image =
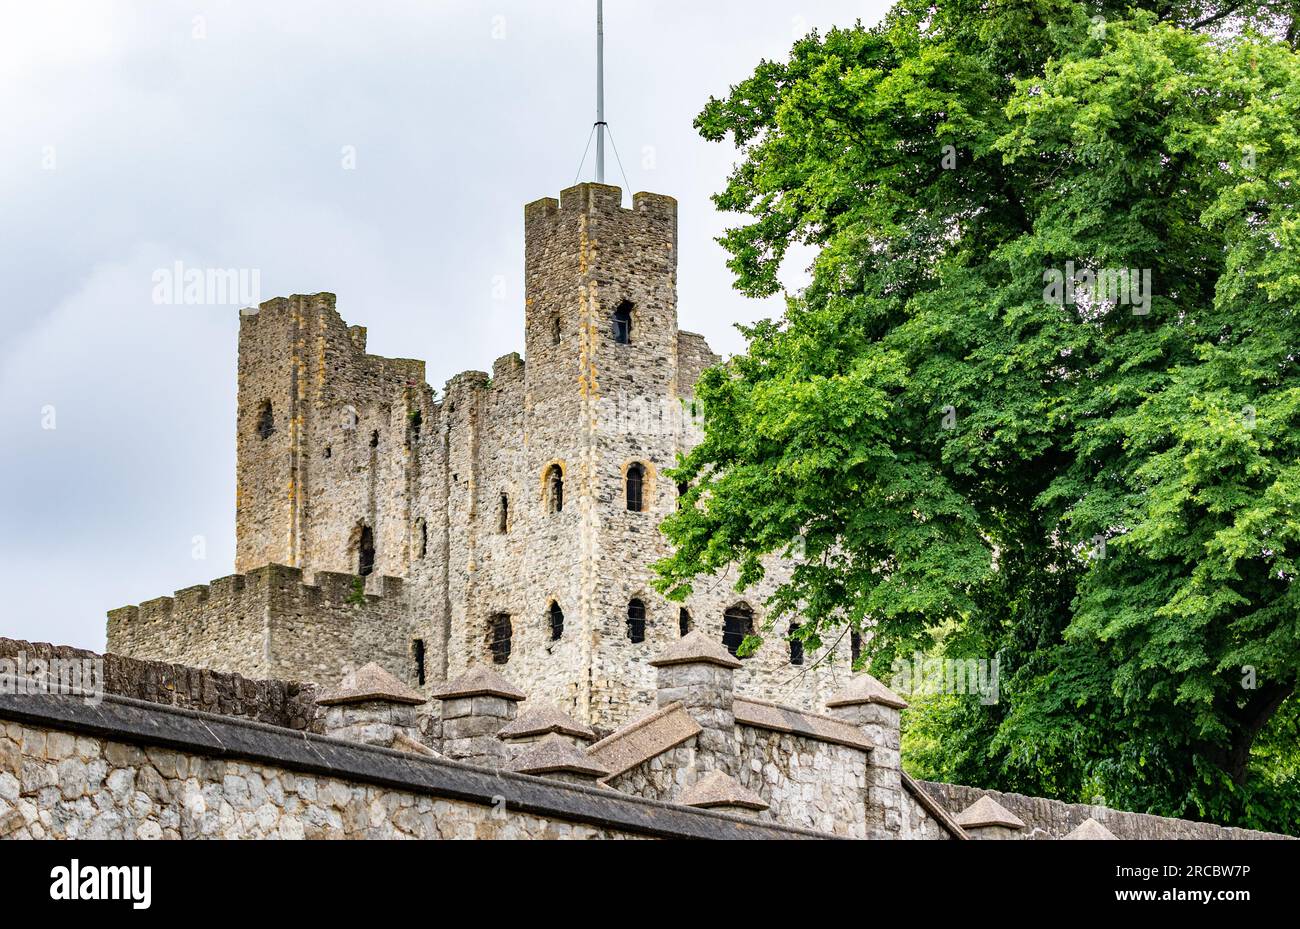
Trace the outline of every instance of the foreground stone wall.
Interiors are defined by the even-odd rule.
[[[295,773],[278,767],[215,759],[9,723],[0,737],[0,838],[79,839],[581,839],[638,838],[626,832],[337,779]]]
[[[960,813],[982,797],[988,796],[1024,821],[1026,828],[1016,836],[1022,839],[1060,839],[1091,817],[1120,839],[1200,840],[1288,838],[1276,834],[1109,809],[1103,806],[1068,803],[1061,801],[936,782],[918,782],[948,810]]]
[[[15,660],[22,656],[29,666],[33,660],[103,660],[104,690],[107,694],[146,702],[255,721],[292,730],[318,730],[315,701],[319,689],[313,684],[268,679],[250,680],[240,675],[158,661],[139,660],[112,653],[104,655],[70,647],[0,638],[0,660]]]
[[[692,738],[686,742],[648,759],[640,764],[607,780],[608,786],[612,789],[635,796],[670,802],[679,796],[699,776],[700,770],[696,739]]]
[[[952,838],[948,830],[909,792],[905,790],[902,794],[902,805],[903,809],[902,824],[899,837],[904,840],[948,840]]]
[[[608,790],[571,786],[227,719],[109,697],[97,708],[70,697],[0,696],[0,838],[276,838],[495,839],[518,838],[801,838],[817,834],[748,823],[740,818],[617,796]]]
[[[770,806],[752,815],[762,821],[802,827],[845,838],[901,838],[907,840],[947,840],[952,838],[947,828],[907,791],[902,791],[903,823],[897,837],[873,823],[867,809],[869,795],[867,752],[854,748],[748,726],[736,726],[735,744],[739,752],[737,780]],[[610,789],[636,796],[668,802],[678,801],[702,773],[714,767],[699,750],[698,739],[694,737],[606,780]]]
[[[817,741],[791,734],[737,726],[737,740],[740,751],[740,763],[737,780],[760,795],[770,806],[760,817],[852,838],[868,838],[867,795],[867,752],[850,747]]]

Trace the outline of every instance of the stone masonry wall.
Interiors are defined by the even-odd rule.
[[[238,720],[108,696],[94,704],[74,696],[0,693],[0,838],[289,838],[492,838],[821,838],[820,834],[621,795],[607,789],[573,785]]]
[[[868,830],[866,805],[867,791],[867,753],[859,749],[747,726],[737,726],[737,736],[740,762],[737,778],[741,784],[756,792],[771,807],[760,814],[761,818],[853,838],[875,837]]]
[[[267,765],[210,758],[10,723],[0,727],[0,838],[73,839],[564,839],[637,838],[622,831],[514,812],[502,813],[492,807],[291,771]]]
[[[904,790],[902,798],[902,820],[899,838],[905,840],[948,840],[952,838],[942,824],[937,820],[908,792]]]
[[[276,680],[250,680],[240,675],[156,661],[139,660],[116,654],[101,655],[87,650],[0,638],[0,660],[14,660],[22,655],[29,667],[32,660],[103,660],[104,693],[147,702],[256,721],[293,730],[317,730],[315,698],[318,690],[314,685]]]
[[[677,488],[663,473],[701,439],[699,417],[691,415],[694,383],[706,367],[719,361],[701,337],[678,331],[676,281],[676,202],[654,194],[636,194],[631,209],[623,209],[618,188],[583,184],[526,207],[526,364],[524,383],[522,437],[484,431],[493,466],[511,460],[498,443],[513,440],[523,452],[519,467],[532,487],[511,533],[524,534],[524,557],[503,563],[507,571],[485,569],[478,588],[493,598],[492,612],[511,612],[517,640],[506,673],[527,691],[540,693],[594,726],[612,729],[651,707],[655,675],[647,662],[680,635],[680,612],[685,607],[691,624],[721,639],[724,609],[743,600],[755,610],[757,628],[763,625],[762,603],[785,575],[777,563],[761,588],[737,595],[725,579],[702,583],[684,605],[669,602],[653,591],[651,565],[671,551],[657,525],[676,509]],[[838,686],[844,663],[801,678],[789,664],[788,646],[777,635],[738,673],[738,692],[814,706]],[[543,475],[553,463],[564,468],[566,504],[562,513],[548,513]],[[645,468],[644,512],[627,511],[624,478],[632,463]],[[626,303],[632,306],[631,344],[618,344],[611,331],[613,310]],[[634,598],[645,604],[645,641],[630,641],[627,609]],[[566,636],[551,642],[545,615],[552,599],[565,611]],[[484,627],[485,609],[466,609],[466,621]],[[467,662],[474,659],[475,636],[470,635]],[[512,475],[498,472],[496,482],[505,485]]]
[[[755,815],[760,820],[807,828],[843,837],[865,838],[872,834],[866,822],[866,753],[862,750],[738,724],[735,731],[738,756],[737,780],[769,803],[769,809]],[[608,780],[611,789],[650,799],[674,802],[711,766],[702,765],[696,738],[691,739]]]
[[[667,802],[676,802],[681,795],[700,775],[699,760],[695,737],[648,760],[610,779],[606,782],[610,788],[630,795]]]
[[[108,619],[108,650],[114,653],[260,677],[332,683],[356,665],[375,660],[400,679],[411,680],[412,670],[407,650],[409,620],[400,579],[373,576],[359,588],[359,577],[318,571],[315,585],[304,584],[301,570],[270,565],[245,575],[237,575],[141,604],[112,611]]]
[[[947,809],[957,815],[981,797],[988,796],[1021,819],[1028,828],[1016,834],[1019,839],[1060,839],[1089,818],[1095,819],[1120,839],[1194,840],[1199,839],[1276,839],[1288,837],[1275,834],[1110,809],[1100,805],[1072,804],[1061,801],[936,782],[918,782]]]
[[[358,570],[360,527],[369,527],[374,538],[376,573],[404,576],[409,553],[415,412],[427,412],[431,400],[422,362],[367,355],[365,329],[347,326],[336,311],[334,294],[275,299],[241,315],[239,351],[237,507],[237,571],[246,572],[271,563],[303,568],[309,577],[318,570],[355,574]]]

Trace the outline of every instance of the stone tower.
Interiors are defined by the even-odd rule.
[[[682,410],[698,374],[703,339],[680,335],[677,323],[677,204],[671,197],[637,193],[630,209],[622,208],[619,188],[586,183],[526,207],[526,321],[525,434],[528,468],[540,480],[538,502],[545,514],[538,541],[548,553],[537,566],[542,578],[556,566],[567,566],[559,601],[581,636],[574,709],[588,708],[596,721],[613,714],[632,693],[647,693],[652,679],[642,653],[655,654],[653,641],[680,634],[678,614],[665,604],[655,608],[648,566],[668,553],[656,526],[675,506],[676,488],[660,474],[688,444]],[[548,512],[546,481],[557,465],[564,472],[566,503],[561,513]],[[631,468],[640,469],[641,511],[629,511],[626,484]],[[629,604],[638,600],[646,606],[645,641],[629,628]],[[686,340],[689,369],[682,379],[680,342]]]
[[[597,727],[613,727],[648,709],[656,678],[648,662],[692,628],[722,642],[725,613],[746,613],[768,641],[736,674],[736,692],[807,707],[829,696],[846,678],[846,663],[830,666],[792,652],[784,628],[763,629],[764,603],[788,569],[774,560],[762,585],[739,595],[725,577],[701,583],[685,605],[667,602],[652,590],[652,564],[670,552],[658,526],[677,506],[677,488],[663,472],[700,439],[693,392],[702,370],[718,361],[701,336],[679,331],[677,317],[677,205],[667,196],[639,192],[626,209],[616,187],[584,183],[525,207],[525,357],[504,356],[489,374],[469,371],[450,380],[440,398],[426,383],[423,363],[368,354],[365,329],[344,323],[330,294],[276,299],[242,315],[239,345],[237,576],[109,614],[111,651],[247,673],[328,682],[370,661],[425,692],[475,666],[492,666],[524,690]]]

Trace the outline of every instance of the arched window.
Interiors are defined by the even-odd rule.
[[[792,623],[789,628],[790,656],[790,663],[796,666],[800,666],[804,664],[804,649],[802,640],[795,638],[800,629],[800,624],[796,623]]]
[[[612,317],[613,335],[615,342],[619,344],[630,344],[631,340],[633,320],[633,304],[628,301],[623,301],[614,312]]]
[[[268,439],[275,431],[273,410],[271,401],[267,400],[260,405],[257,421],[256,430],[258,437],[262,440]]]
[[[632,463],[627,469],[625,483],[626,508],[630,512],[643,512],[644,508],[643,494],[646,470],[644,466],[638,463]]]
[[[500,665],[508,664],[511,654],[512,627],[511,618],[508,614],[496,614],[491,618],[490,625],[489,646],[493,663]]]
[[[562,609],[557,602],[552,601],[549,608],[549,620],[551,637],[551,641],[558,641],[562,638],[564,629],[564,615]]]
[[[547,505],[550,513],[562,513],[564,498],[564,481],[563,470],[560,465],[554,464],[548,471],[546,481]]]
[[[687,608],[684,607],[679,610],[679,628],[680,636],[685,637],[691,630],[692,626],[692,622],[690,614]]]
[[[416,557],[422,559],[426,557],[427,551],[427,523],[425,518],[421,517],[416,520]]]
[[[753,611],[747,604],[741,603],[727,609],[724,613],[724,621],[723,644],[733,656],[738,656],[738,652],[746,637],[754,632]]]
[[[363,525],[360,530],[360,534],[358,546],[358,575],[365,578],[374,572],[376,553],[372,528]]]
[[[497,530],[499,534],[506,534],[509,529],[509,496],[505,493],[501,493],[499,499],[498,522]]]
[[[628,640],[636,645],[645,641],[646,625],[646,611],[645,604],[639,599],[634,599],[629,602],[627,614]]]
[[[861,655],[862,643],[861,633],[853,629],[850,633],[850,638],[851,658],[854,663],[858,661]]]

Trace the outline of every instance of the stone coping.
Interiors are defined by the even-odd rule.
[[[594,781],[609,775],[610,771],[568,740],[552,732],[518,756],[508,767],[515,772],[541,775],[556,773],[564,773],[587,777]]]
[[[318,775],[490,806],[504,795],[513,811],[655,837],[690,839],[831,839],[835,837],[810,830],[756,822],[734,815],[694,809],[620,794],[611,790],[552,781],[323,737],[254,722],[174,708],[108,695],[96,707],[75,696],[0,694],[0,719],[129,743],[157,746],[208,757],[233,758]]]
[[[742,662],[734,657],[722,644],[705,635],[702,630],[697,629],[674,641],[662,655],[649,662],[650,666],[658,668],[678,665],[701,664],[709,664],[734,670],[743,667]]]
[[[903,787],[925,811],[940,823],[955,840],[970,840],[970,837],[947,809],[934,798],[923,786],[904,771],[901,771],[901,779]]]
[[[487,667],[477,666],[462,675],[434,690],[432,694],[434,699],[446,700],[478,696],[493,696],[516,702],[527,700],[527,695],[497,672]]]
[[[103,687],[106,693],[162,705],[183,707],[224,716],[241,717],[295,730],[312,729],[316,712],[314,698],[318,690],[316,684],[270,679],[250,679],[239,675],[168,662],[153,661],[41,642],[30,642],[0,637],[0,659],[14,659],[23,654],[28,660],[103,660]]]
[[[689,713],[681,702],[673,702],[631,723],[588,748],[588,754],[611,772],[605,780],[626,772],[652,758],[679,745],[701,732],[702,728]]]
[[[989,796],[1005,809],[1013,813],[1026,824],[1026,831],[1018,837],[1028,840],[1061,839],[1088,818],[1096,819],[1122,840],[1296,840],[1297,837],[1197,821],[1190,821],[1087,804],[1069,803],[1065,801],[940,782],[918,781],[918,785],[944,808],[964,809],[983,796]]]
[[[422,695],[405,685],[375,662],[346,675],[337,686],[319,695],[315,701],[318,705],[327,706],[347,705],[370,702],[384,702],[411,705],[422,705],[427,701]]]
[[[1115,840],[1116,836],[1105,827],[1094,819],[1088,818],[1071,832],[1064,836],[1062,840]]]
[[[956,821],[966,829],[996,826],[1017,830],[1025,829],[1025,823],[1019,817],[1007,810],[990,797],[986,795],[981,797],[972,805],[957,815]]]
[[[594,741],[595,733],[588,727],[579,723],[551,704],[538,704],[524,711],[512,722],[507,725],[498,732],[498,738],[505,741],[557,733],[572,736],[588,742]]]
[[[686,790],[681,796],[680,800],[684,805],[701,808],[727,807],[750,810],[762,812],[770,807],[758,794],[742,785],[734,778],[722,771],[718,770],[704,775]]]
[[[737,697],[733,702],[733,711],[737,723],[757,728],[792,734],[818,741],[841,745],[870,752],[875,746],[858,728],[833,717],[797,710],[769,702]]]
[[[900,710],[908,708],[908,704],[900,697],[874,677],[867,673],[862,673],[852,678],[849,684],[826,702],[827,708],[834,708],[868,704],[878,704]]]

